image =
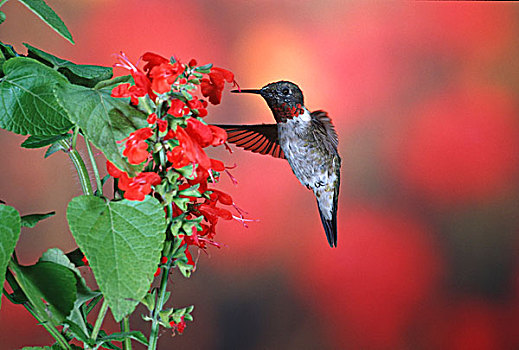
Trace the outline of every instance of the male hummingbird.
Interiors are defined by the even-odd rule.
[[[326,112],[320,110],[311,112],[304,106],[304,100],[302,92],[296,84],[288,81],[278,81],[267,85],[259,90],[233,90],[234,93],[246,93],[259,94],[265,99],[273,114],[276,124],[241,125],[218,125],[226,130],[228,134],[228,141],[253,152],[286,159],[300,182],[315,194],[321,219],[328,242],[332,248],[337,246],[337,208],[340,180],[340,170],[341,160],[338,153],[338,137],[329,117]]]

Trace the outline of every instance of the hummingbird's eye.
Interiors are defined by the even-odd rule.
[[[290,91],[288,88],[286,88],[282,90],[283,95],[288,95]]]

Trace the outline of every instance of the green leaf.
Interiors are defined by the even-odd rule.
[[[67,318],[68,324],[79,328],[83,334],[89,334],[89,332],[86,321],[86,315],[83,314],[81,310],[81,306],[96,296],[102,294],[99,292],[94,292],[87,286],[85,281],[80,272],[64,252],[57,248],[52,248],[43,253],[39,261],[43,261],[52,262],[68,268],[75,274],[77,293],[73,309]]]
[[[32,214],[21,217],[21,224],[23,227],[27,227],[32,228],[40,221],[52,216],[55,215],[55,211],[44,214]]]
[[[69,85],[65,88],[55,90],[56,97],[58,98],[60,104],[67,112],[71,121],[78,125],[89,139],[116,167],[129,173],[133,173],[137,167],[133,167],[123,158],[118,146],[117,141],[121,140],[129,136],[131,132],[148,125],[146,121],[146,114],[137,110],[129,105],[125,100],[111,97],[111,87],[107,86],[101,89],[92,89],[74,85]]]
[[[47,146],[53,144],[57,142],[71,137],[67,132],[66,134],[56,135],[47,135],[29,136],[21,145],[21,147],[31,149],[39,148]]]
[[[0,11],[0,24],[1,24],[5,21],[6,17],[5,13]]]
[[[42,0],[18,0],[23,4],[39,17],[54,30],[74,45],[74,42],[71,34],[59,16]]]
[[[121,342],[125,340],[126,339],[132,339],[138,341],[144,345],[148,345],[148,341],[146,337],[139,331],[131,331],[129,332],[119,332],[113,333],[109,335],[103,336],[98,337],[97,344],[98,345],[102,345],[107,342],[116,341]]]
[[[58,103],[52,89],[58,84],[68,84],[67,80],[62,75],[41,63],[29,58],[16,57],[6,61],[3,65],[5,76],[0,79],[0,127],[15,133],[24,135],[28,134],[35,135],[57,135],[68,131],[72,126],[63,109]]]
[[[46,64],[66,76],[69,81],[74,84],[90,87],[94,87],[98,83],[110,79],[113,75],[113,70],[111,67],[107,67],[94,65],[80,65],[57,57],[32,46],[26,43],[23,44],[28,48],[28,56]]]
[[[15,57],[19,55],[17,54],[12,46],[12,45],[5,44],[1,42],[0,43],[0,51],[4,58],[4,60],[7,60],[14,57]]]
[[[7,266],[18,240],[20,233],[21,226],[20,221],[21,221],[20,216],[16,209],[6,205],[0,204],[0,286],[3,286],[6,273]]]
[[[135,201],[123,200],[115,202],[109,202],[95,196],[80,196],[73,199],[69,204],[67,211],[67,217],[70,229],[77,243],[88,259],[96,280],[108,303],[117,322],[121,321],[123,317],[132,312],[140,300],[144,298],[150,286],[160,258],[160,254],[165,237],[165,222],[163,208],[155,198],[146,195],[145,201]]]
[[[65,150],[65,148],[59,143],[54,143],[47,149],[45,153],[44,158],[47,158],[56,152],[60,150]]]
[[[41,261],[31,266],[20,266],[20,269],[27,282],[31,284],[33,288],[37,290],[37,294],[49,303],[49,308],[52,314],[56,319],[59,324],[69,315],[73,308],[77,293],[76,280],[73,272],[69,269],[59,264],[43,261]]]

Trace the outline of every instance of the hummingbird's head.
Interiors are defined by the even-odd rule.
[[[296,84],[288,81],[280,81],[268,84],[259,90],[234,90],[231,92],[240,93],[249,93],[260,94],[266,101],[273,113],[275,118],[278,122],[282,121],[283,122],[296,116],[303,113],[304,99],[302,92]]]

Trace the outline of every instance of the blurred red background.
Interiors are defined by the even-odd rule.
[[[24,53],[23,41],[76,63],[110,65],[115,61],[111,54],[122,50],[135,61],[146,51],[215,65],[232,70],[242,88],[256,88],[280,79],[295,81],[303,90],[308,108],[328,110],[338,131],[343,162],[337,249],[328,248],[312,194],[299,184],[286,162],[237,150],[232,155],[218,150],[214,155],[230,164],[239,164],[232,174],[240,181],[235,187],[224,176],[221,185],[250,216],[262,220],[245,229],[235,222],[220,222],[216,239],[226,247],[201,254],[198,269],[189,281],[177,276],[173,297],[176,306],[195,304],[194,320],[183,335],[173,338],[164,330],[159,343],[161,348],[202,349],[519,349],[519,181],[519,5],[508,3],[375,2],[313,1],[200,1],[133,0],[87,1],[47,0],[70,28],[76,42],[74,46],[58,37],[25,8],[13,0],[2,7],[8,18],[0,27],[0,39]],[[1,198],[24,214],[56,210],[58,215],[29,230],[23,230],[17,251],[22,263],[34,263],[47,248],[57,246],[68,252],[76,247],[66,225],[65,211],[68,201],[81,191],[68,157],[60,153],[43,160],[44,150],[25,150],[18,147],[25,138],[0,130]],[[0,314],[1,350],[51,343],[51,339],[21,307],[13,306],[3,297]],[[260,97],[232,95],[226,92],[221,105],[211,108],[207,121],[215,123],[272,123],[271,113]],[[148,327],[137,312],[131,324],[148,332]]]

